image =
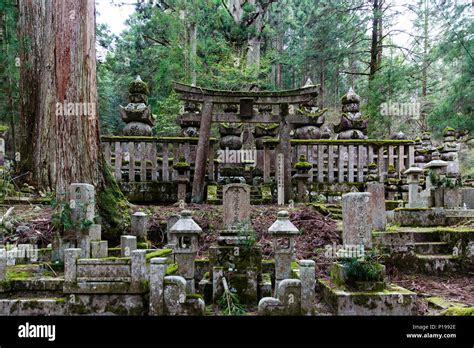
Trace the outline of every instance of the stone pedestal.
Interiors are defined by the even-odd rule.
[[[142,212],[135,212],[131,217],[131,233],[132,235],[137,237],[138,241],[143,241],[147,239],[148,223],[148,216],[146,213]]]
[[[294,239],[299,234],[299,230],[293,225],[289,219],[289,215],[287,211],[279,211],[277,219],[268,230],[272,238],[273,247],[275,256],[275,269],[276,289],[278,289],[278,284],[285,279],[291,278],[291,262],[293,258],[294,250]]]
[[[301,311],[303,315],[315,315],[315,307],[316,295],[315,291],[316,283],[316,275],[315,262],[312,260],[300,260],[299,263],[300,268],[301,292]]]
[[[71,249],[66,249],[64,252],[64,279],[65,283],[75,283],[77,280],[77,259],[79,259],[81,255],[81,249],[75,248],[69,248]]]
[[[292,177],[297,181],[297,196],[298,202],[302,202],[303,203],[308,201],[307,187],[307,183],[309,179],[309,174],[296,174]]]
[[[177,181],[178,187],[178,191],[177,195],[178,201],[182,200],[183,201],[187,200],[186,199],[187,186],[189,182],[189,179],[185,177],[178,177]]]
[[[149,315],[164,315],[164,280],[167,264],[166,266],[167,258],[152,258],[150,261],[150,280],[149,284],[150,290]]]
[[[132,250],[133,251],[137,249],[137,238],[134,236],[126,235],[122,235],[121,238],[121,257],[131,257]]]
[[[93,258],[104,258],[108,256],[108,243],[105,239],[104,241],[91,241],[90,247],[91,247],[90,257]]]

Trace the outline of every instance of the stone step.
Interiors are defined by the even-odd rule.
[[[27,298],[5,299],[0,299],[0,312],[2,315],[29,316],[48,316],[53,315],[55,316],[67,314],[67,298],[63,297],[59,297],[57,298]]]
[[[429,255],[415,254],[418,261],[417,267],[419,272],[430,274],[437,274],[441,272],[448,272],[455,271],[459,269],[460,261],[459,257],[456,257],[450,254],[427,254]]]
[[[415,246],[415,253],[418,254],[423,255],[446,254],[450,252],[451,251],[447,242],[416,242],[412,244]]]
[[[441,240],[441,233],[437,231],[426,232],[414,231],[412,232],[407,232],[412,234],[413,236],[413,240],[415,243],[420,242],[418,243],[427,242],[440,242]]]

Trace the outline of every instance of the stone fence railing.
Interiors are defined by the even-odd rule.
[[[291,140],[292,155],[292,168],[298,161],[300,155],[304,155],[308,162],[312,163],[313,167],[310,171],[310,182],[319,183],[343,183],[364,182],[368,169],[368,164],[373,163],[377,164],[380,181],[385,180],[389,166],[393,166],[398,176],[405,169],[409,168],[414,162],[414,142],[410,140],[333,140],[326,139],[322,140]],[[263,169],[264,175],[264,181],[274,175],[278,150],[277,144],[278,140],[271,139],[264,141]]]
[[[193,171],[198,138],[186,137],[144,137],[122,136],[103,136],[101,139],[103,152],[106,160],[113,170],[114,175],[117,181],[139,182],[154,181],[161,181],[166,182],[173,181],[177,176],[177,172],[172,166],[179,162],[180,157],[184,157],[185,161],[190,164],[190,169],[187,174],[189,178]],[[214,176],[214,161],[209,161],[209,173]],[[216,140],[211,140],[210,154],[214,152],[213,145]]]
[[[343,183],[364,182],[368,169],[368,164],[373,163],[377,164],[381,182],[385,179],[389,166],[393,166],[398,177],[403,170],[408,168],[414,163],[415,151],[414,141],[408,140],[334,140],[324,139],[322,140],[291,140],[291,151],[292,167],[297,163],[300,155],[305,155],[308,162],[312,163],[313,167],[310,171],[310,182],[317,183]],[[190,166],[186,174],[188,178],[192,180],[198,138],[184,137],[135,137],[113,136],[111,137],[102,137],[102,148],[106,160],[113,170],[115,178],[119,181],[137,182],[158,181],[168,182],[177,179],[179,173],[173,167],[182,156]],[[265,183],[275,175],[276,161],[278,150],[278,139],[268,139],[263,142],[263,150],[258,150],[257,165],[262,171]],[[209,159],[207,171],[209,178],[216,178],[219,170],[217,162]],[[216,139],[212,139],[208,158],[216,158],[217,143]]]

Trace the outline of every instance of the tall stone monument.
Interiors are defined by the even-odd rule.
[[[129,102],[127,106],[120,106],[121,110],[120,110],[122,119],[126,124],[123,130],[123,134],[127,136],[152,136],[152,128],[154,121],[150,106],[148,104],[149,89],[147,84],[141,80],[140,76],[139,76],[129,85]]]

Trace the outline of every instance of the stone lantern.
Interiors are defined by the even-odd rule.
[[[448,165],[448,162],[438,159],[433,159],[433,160],[427,163],[424,168],[429,170],[433,174],[427,176],[427,182],[426,189],[428,190],[434,187],[438,181],[441,181],[445,176],[445,170]]]
[[[187,210],[183,210],[180,215],[180,217],[176,223],[171,227],[169,231],[171,239],[171,243],[175,245],[175,259],[178,264],[178,274],[185,278],[187,283],[187,293],[194,293],[194,276],[195,270],[194,265],[194,261],[197,255],[198,247],[198,238],[202,231],[201,227],[193,220],[191,211]]]
[[[306,161],[306,155],[300,155],[299,160],[294,167],[298,172],[292,177],[297,181],[297,197],[299,202],[307,202],[307,183],[310,177],[309,171],[312,169],[312,164]]]
[[[435,151],[432,156],[433,156],[431,161],[424,166],[425,170],[429,170],[429,174],[426,176],[426,190],[431,193],[432,201],[431,199],[430,205],[436,207],[443,207],[444,203],[444,188],[442,187],[446,174],[446,169],[449,163],[440,159],[439,158],[439,152]]]
[[[420,176],[423,172],[422,168],[416,167],[411,167],[403,173],[407,175],[408,193],[408,208],[415,208],[422,207],[423,205],[418,192],[418,188],[420,180]]]
[[[174,163],[173,167],[178,173],[178,175],[175,181],[177,182],[178,186],[178,192],[177,197],[178,201],[183,200],[181,201],[186,201],[186,192],[187,186],[189,183],[189,178],[190,164],[186,162],[186,160],[184,156],[180,156],[178,161],[175,165]]]
[[[280,281],[291,277],[291,265],[294,249],[294,239],[299,233],[298,229],[289,219],[289,213],[286,211],[279,211],[277,219],[267,231],[272,235],[273,241],[273,245],[275,256],[275,274],[276,284],[275,288],[277,289]]]

